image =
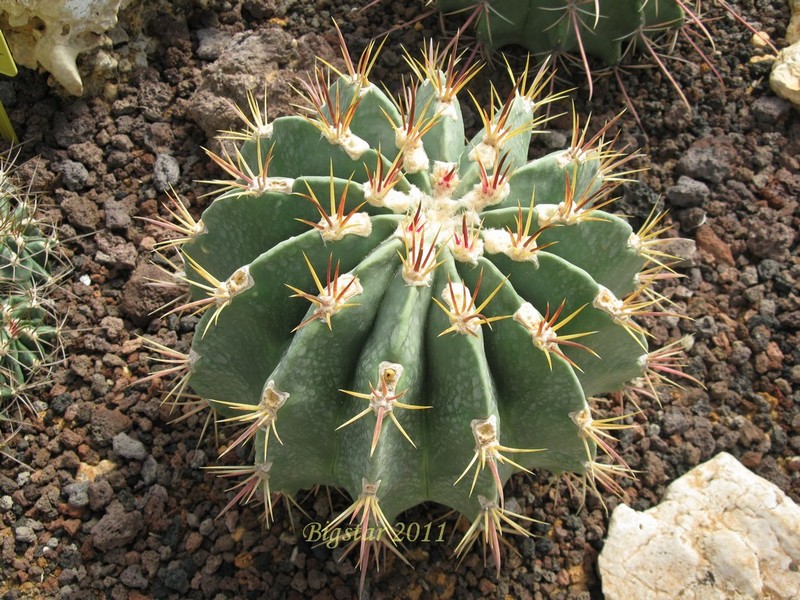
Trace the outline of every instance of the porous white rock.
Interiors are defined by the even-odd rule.
[[[789,44],[794,44],[800,41],[800,0],[789,0],[790,10],[790,20],[785,35],[786,42]]]
[[[133,0],[0,0],[0,17],[15,62],[29,68],[44,67],[70,94],[79,95],[83,94],[83,84],[76,63],[77,55],[102,43],[102,34],[116,26],[118,12]]]
[[[774,63],[770,76],[770,85],[775,94],[793,103],[796,107],[800,107],[800,40],[780,51]]]
[[[621,504],[612,513],[607,540],[599,557],[599,568],[606,600],[645,598],[649,600],[799,599],[800,593],[800,508],[776,486],[751,472],[730,454],[721,453],[711,459],[670,484],[660,505],[639,513]]]

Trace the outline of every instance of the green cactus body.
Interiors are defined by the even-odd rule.
[[[619,64],[629,42],[641,35],[650,35],[682,26],[685,17],[682,3],[677,0],[480,0],[435,0],[434,5],[444,13],[477,10],[476,33],[481,41],[495,50],[509,45],[520,45],[535,54],[548,54],[556,52],[593,56],[609,66]]]
[[[28,195],[20,191],[9,177],[6,163],[0,166],[0,309],[2,313],[2,327],[0,331],[0,412],[8,416],[9,408],[15,405],[20,409],[24,406],[30,407],[25,393],[50,365],[59,343],[59,331],[47,309],[45,297],[55,280],[51,273],[55,243],[53,238],[45,235],[34,219],[35,208]],[[21,410],[16,410],[15,418],[23,417]]]
[[[329,532],[348,519],[359,519],[362,568],[367,566],[373,544],[397,542],[390,525],[402,511],[429,500],[458,510],[474,522],[458,551],[482,536],[499,562],[499,527],[527,533],[516,521],[531,520],[505,509],[502,486],[514,472],[541,468],[611,485],[608,474],[627,469],[595,458],[604,425],[592,421],[588,396],[614,391],[649,373],[647,341],[633,318],[653,304],[645,295],[653,258],[651,228],[636,236],[625,221],[600,209],[619,180],[612,171],[626,160],[598,135],[588,141],[579,129],[569,149],[528,163],[528,145],[548,78],[519,79],[507,103],[482,111],[485,128],[466,144],[457,93],[472,73],[430,48],[421,61],[408,60],[420,80],[395,102],[367,80],[363,61],[332,82],[320,72],[306,85],[312,111],[309,117],[283,117],[267,124],[257,110],[234,153],[212,156],[233,178],[196,223],[186,216],[181,249],[193,298],[182,308],[203,311],[189,355],[182,355],[187,374],[180,380],[209,402],[223,422],[239,426],[229,449],[254,439],[254,465],[217,469],[225,475],[246,474],[235,500],[263,499],[271,519],[272,494],[292,495],[321,484],[347,489],[355,504],[327,527]],[[367,535],[367,528],[387,529],[379,541]],[[604,441],[600,447],[619,458]]]

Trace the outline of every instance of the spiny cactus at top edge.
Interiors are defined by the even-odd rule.
[[[557,55],[579,65],[586,71],[590,94],[593,88],[593,80],[590,57],[609,67],[615,67],[637,50],[651,58],[672,82],[686,105],[687,100],[666,66],[662,46],[671,44],[674,39],[673,35],[687,24],[693,24],[699,35],[713,44],[710,34],[699,17],[700,2],[688,4],[682,0],[434,0],[429,3],[445,15],[466,14],[469,26],[473,27],[479,40],[493,50],[516,44],[537,55]],[[698,43],[689,37],[689,41],[706,64],[711,64]]]
[[[392,525],[400,512],[430,500],[457,510],[473,523],[455,551],[462,553],[481,538],[500,567],[500,536],[509,531],[527,535],[528,517],[511,512],[504,503],[503,485],[513,473],[537,468],[576,475],[595,491],[598,484],[622,494],[614,476],[631,476],[608,433],[624,426],[620,419],[594,420],[588,397],[629,387],[647,394],[680,367],[675,346],[651,353],[637,317],[661,313],[652,283],[667,274],[657,244],[658,216],[635,234],[625,220],[604,211],[629,159],[606,139],[607,126],[591,137],[576,122],[570,148],[528,162],[529,140],[550,97],[541,97],[551,78],[545,72],[517,78],[506,101],[475,107],[485,127],[467,143],[457,95],[477,71],[430,45],[419,60],[406,57],[415,80],[393,99],[367,79],[374,59],[371,46],[355,65],[343,49],[347,72],[318,68],[304,85],[309,114],[266,120],[266,109],[250,97],[252,116],[240,110],[246,129],[222,135],[223,151],[209,154],[231,179],[216,181],[222,192],[196,221],[178,197],[172,197],[170,229],[179,236],[162,242],[162,250],[178,248],[183,264],[176,277],[190,284],[192,298],[170,311],[202,313],[189,354],[147,342],[171,366],[150,376],[178,375],[174,396],[205,399],[223,423],[239,427],[223,455],[252,440],[255,450],[252,464],[215,468],[221,475],[244,476],[231,503],[261,500],[269,523],[275,498],[324,484],[345,489],[355,501],[323,530],[330,535],[352,523],[360,531],[348,544],[358,548],[362,575],[378,545],[394,550],[401,538]]]
[[[13,180],[8,162],[0,162],[0,305],[2,309],[2,328],[0,332],[0,412],[7,418],[19,419],[24,417],[23,407],[33,412],[27,393],[31,388],[41,383],[60,351],[60,332],[48,306],[48,295],[57,280],[52,272],[59,263],[54,256],[56,242],[54,237],[46,234],[35,220],[35,202],[28,190],[19,188]]]

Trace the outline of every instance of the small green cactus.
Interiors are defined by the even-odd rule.
[[[473,523],[456,549],[461,554],[481,538],[500,567],[500,538],[505,531],[529,535],[524,525],[532,519],[505,508],[503,485],[513,473],[537,468],[576,475],[594,490],[598,484],[622,494],[615,476],[632,476],[608,432],[625,426],[619,419],[593,420],[589,397],[627,388],[649,394],[679,367],[675,347],[649,353],[646,336],[636,317],[661,313],[651,283],[664,275],[664,258],[657,248],[658,216],[635,234],[626,221],[603,210],[626,173],[627,156],[613,149],[604,129],[591,136],[576,123],[570,148],[528,162],[530,135],[543,120],[539,110],[554,98],[542,97],[550,78],[546,71],[516,79],[506,101],[476,107],[484,128],[467,143],[457,95],[477,71],[430,45],[419,60],[406,58],[416,80],[394,100],[369,81],[372,46],[355,65],[343,49],[347,72],[318,69],[304,85],[309,114],[266,121],[266,110],[250,96],[252,116],[240,111],[246,130],[222,135],[223,151],[210,155],[231,178],[220,182],[221,192],[197,221],[175,195],[168,227],[179,235],[160,244],[179,249],[183,264],[177,276],[191,286],[191,299],[170,311],[202,314],[188,355],[147,342],[171,367],[148,376],[179,375],[174,395],[205,399],[221,422],[239,427],[224,454],[252,440],[255,450],[252,464],[214,469],[225,476],[243,476],[228,507],[254,498],[263,502],[268,523],[277,494],[291,499],[299,490],[325,485],[346,489],[355,502],[322,530],[330,535],[354,522],[358,532],[348,543],[358,549],[362,575],[380,545],[395,551],[401,537],[392,525],[400,513],[425,501],[439,502],[463,514]]]
[[[10,173],[9,164],[2,162],[0,166],[0,305],[2,312],[2,327],[0,331],[0,411],[7,418],[22,419],[25,412],[34,412],[27,392],[44,381],[47,373],[61,351],[60,328],[52,316],[47,297],[58,279],[52,272],[59,263],[55,256],[56,241],[54,237],[45,233],[35,219],[36,205],[30,192],[17,186]]]

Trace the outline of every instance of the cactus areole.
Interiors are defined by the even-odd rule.
[[[529,162],[527,156],[532,131],[543,121],[547,72],[518,78],[504,101],[476,109],[485,127],[467,142],[457,94],[476,72],[453,55],[428,46],[419,59],[406,58],[416,80],[394,99],[367,79],[374,58],[371,46],[355,65],[344,51],[346,70],[318,69],[304,84],[309,113],[266,121],[266,110],[250,96],[252,115],[240,110],[246,129],[222,135],[225,150],[211,156],[231,177],[198,221],[174,198],[180,237],[164,243],[179,247],[192,296],[179,310],[202,312],[189,355],[159,348],[181,372],[178,395],[188,388],[208,402],[222,424],[235,426],[227,451],[253,441],[252,464],[217,468],[224,476],[243,475],[232,503],[263,500],[268,522],[277,494],[290,498],[300,490],[324,484],[346,490],[354,504],[326,527],[355,526],[362,532],[349,542],[365,569],[378,544],[393,550],[400,540],[392,525],[403,511],[428,500],[453,508],[473,522],[456,550],[463,553],[479,538],[488,546],[499,569],[501,533],[528,533],[523,525],[532,519],[506,509],[502,488],[512,473],[540,468],[579,476],[592,488],[598,483],[619,491],[612,475],[629,471],[606,438],[610,422],[593,420],[588,397],[622,389],[632,380],[641,389],[660,381],[636,316],[653,313],[657,298],[648,288],[661,271],[659,253],[653,249],[656,218],[636,235],[625,220],[601,210],[625,174],[620,172],[628,157],[614,150],[601,132],[591,137],[576,124],[570,148]]]

